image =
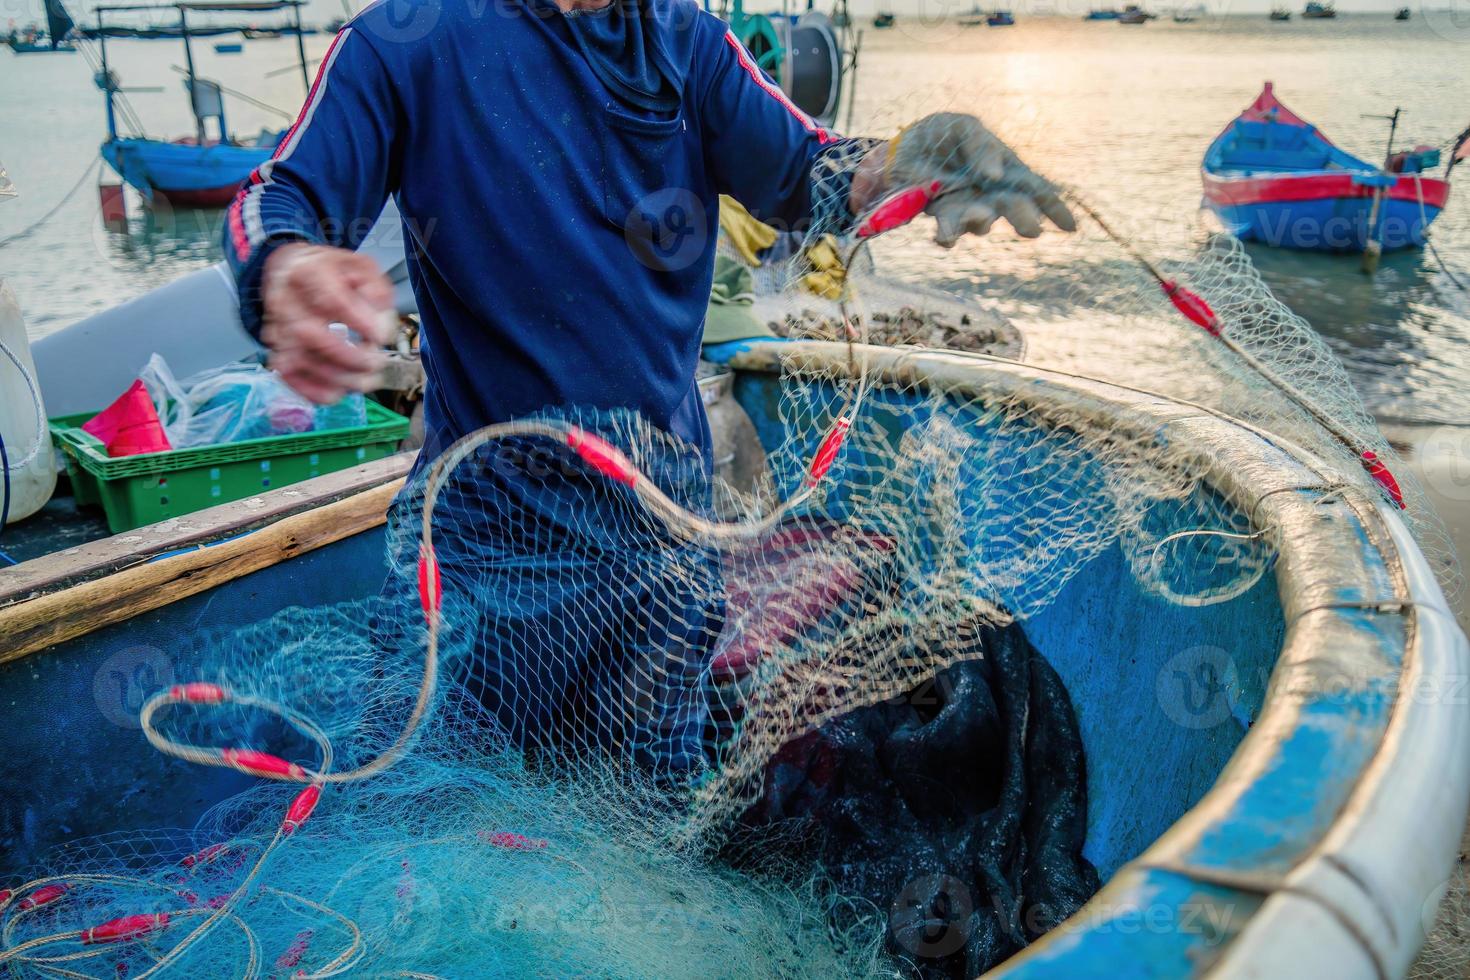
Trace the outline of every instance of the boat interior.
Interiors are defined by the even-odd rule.
[[[1404,597],[1433,587],[1429,573],[1400,558],[1404,538],[1367,498],[1334,490],[1314,462],[1238,423],[1189,406],[981,356],[868,348],[877,387],[869,410],[944,393],[955,405],[1001,399],[1066,410],[1067,425],[1122,427],[1163,444],[1196,446],[1214,462],[1205,481],[1213,510],[1235,530],[1270,528],[1270,562],[1216,602],[1180,602],[1144,586],[1118,540],[1080,564],[1052,601],[1025,621],[1026,634],[1065,681],[1087,754],[1087,855],[1106,884],[1081,932],[1091,939],[1037,943],[1000,972],[1010,975],[1078,975],[1111,961],[1121,974],[1140,975],[1119,916],[1144,899],[1179,909],[1203,902],[1231,908],[1233,918],[1212,928],[1156,934],[1149,975],[1182,975],[1225,956],[1289,872],[1320,855],[1329,836],[1350,837],[1339,820],[1352,801],[1374,788],[1395,698],[1352,671],[1366,666],[1375,682],[1405,670],[1407,650],[1453,622],[1412,622]],[[191,640],[205,625],[247,624],[291,606],[332,604],[375,594],[385,577],[383,514],[410,463],[401,455],[141,531],[80,544],[41,562],[23,562],[0,581],[0,630],[13,638],[0,657],[0,700],[8,707],[7,769],[28,774],[25,798],[0,802],[0,841],[14,865],[65,863],[66,843],[86,837],[193,825],[210,807],[255,781],[228,769],[201,769],[152,750],[135,717],[142,699],[162,685],[191,680]],[[782,402],[782,365],[798,354],[843,371],[850,355],[844,344],[762,342],[730,345],[714,352],[730,373],[724,382],[744,421],[722,451],[752,470],[790,436]],[[954,415],[993,461],[1037,452],[975,412]],[[1151,515],[1160,532],[1195,530],[1198,510],[1166,507]],[[1100,473],[1087,466],[1069,468],[1057,493],[1096,493]],[[1339,673],[1344,685],[1331,699],[1293,688],[1293,681]],[[986,492],[1004,508],[1004,476],[990,472]],[[979,555],[989,546],[983,521],[968,529]],[[1374,888],[1379,872],[1370,859],[1356,869]],[[857,484],[838,482],[834,510]]]
[[[1315,128],[1268,121],[1238,120],[1210,147],[1205,159],[1205,167],[1208,171],[1227,176],[1248,176],[1253,173],[1301,173],[1340,170],[1375,170],[1372,166],[1337,147],[1320,135]]]

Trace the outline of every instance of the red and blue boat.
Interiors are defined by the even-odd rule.
[[[1358,252],[1423,246],[1428,228],[1448,202],[1449,183],[1426,174],[1439,161],[1439,151],[1426,147],[1399,153],[1390,152],[1384,166],[1374,165],[1339,148],[1315,127],[1288,109],[1275,96],[1272,83],[1267,82],[1257,99],[1222,131],[1207,150],[1202,167],[1204,202],[1237,237],[1283,247],[1319,251]]]
[[[309,87],[300,16],[303,0],[178,0],[165,6],[129,4],[96,7],[97,23],[89,34],[98,40],[101,67],[96,82],[105,91],[108,135],[99,152],[125,184],[132,186],[150,203],[162,196],[171,206],[202,208],[225,207],[254,169],[269,159],[285,133],[281,130],[268,130],[243,139],[231,135],[225,119],[223,86],[197,74],[191,39],[198,36],[217,36],[221,31],[238,32],[240,27],[190,25],[187,14],[198,13],[290,11],[293,15],[299,65],[304,83]],[[182,69],[196,129],[193,135],[171,140],[148,136],[129,109],[125,114],[135,132],[125,135],[119,128],[120,109],[126,110],[125,90],[109,66],[107,38],[116,36],[115,26],[104,22],[107,13],[172,10],[179,16],[178,26],[169,30],[183,41],[186,68]]]

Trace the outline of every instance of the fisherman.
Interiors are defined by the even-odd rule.
[[[938,219],[936,241],[950,246],[964,233],[984,234],[1001,217],[1027,238],[1041,234],[1043,217],[1070,231],[1073,220],[1056,192],[973,117],[942,113],[921,119],[892,141],[840,139],[801,112],[759,68],[726,25],[690,0],[378,0],[345,26],[331,44],[295,125],[237,195],[227,214],[224,249],[238,286],[242,323],[270,352],[270,364],[298,392],[323,404],[372,386],[394,295],[372,259],[353,252],[391,195],[402,214],[409,274],[421,319],[426,443],[419,466],[460,437],[484,426],[541,412],[632,412],[710,458],[710,435],[694,376],[710,294],[720,193],[730,194],[760,220],[782,229],[843,234],[885,194],[916,186],[939,192],[926,209]],[[481,600],[480,648],[465,680],[517,742],[535,745],[552,729],[576,727],[652,767],[675,773],[699,768],[705,717],[688,703],[702,667],[699,647],[718,625],[717,575],[708,559],[671,567],[667,542],[629,535],[628,500],[573,476],[497,471],[435,513],[461,537],[461,553],[440,555],[450,582],[458,565]],[[561,562],[554,578],[508,559],[553,541]],[[638,702],[649,732],[629,732],[607,701]],[[633,678],[651,674],[676,692],[629,691]],[[342,323],[368,342],[360,347],[329,326]],[[514,564],[521,579],[494,578]]]

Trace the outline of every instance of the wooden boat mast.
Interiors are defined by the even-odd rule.
[[[177,5],[180,27],[185,55],[190,108],[195,120],[197,146],[204,147],[206,140],[206,136],[204,120],[198,109],[196,94],[197,78],[187,20],[187,4],[181,3]],[[222,130],[221,135],[222,143],[226,135]]]

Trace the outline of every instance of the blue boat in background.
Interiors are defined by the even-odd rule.
[[[1241,238],[1294,249],[1340,252],[1389,250],[1423,246],[1428,228],[1447,203],[1449,181],[1424,175],[1439,162],[1439,151],[1426,146],[1399,153],[1390,152],[1383,168],[1340,149],[1318,129],[1289,110],[1275,96],[1272,83],[1267,82],[1258,98],[1222,131],[1205,154],[1202,171],[1205,205],[1215,212],[1230,231]]]
[[[150,199],[158,193],[175,206],[205,208],[226,206],[252,171],[270,157],[283,133],[263,134],[261,143],[250,145],[214,142],[202,145],[192,140],[175,142],[136,138],[113,138],[102,144],[101,153],[108,165],[128,184]]]
[[[259,12],[289,10],[295,13],[294,29],[303,82],[310,89],[300,19],[301,0],[239,0],[235,2],[179,2],[160,7],[106,6],[97,8],[97,25],[90,33],[99,41],[101,64],[96,83],[106,92],[108,137],[100,148],[103,158],[125,183],[137,189],[150,204],[157,194],[174,206],[203,208],[226,207],[254,169],[269,159],[285,135],[285,130],[267,130],[250,139],[231,136],[225,117],[222,85],[196,75],[191,38],[202,32],[189,25],[189,12]],[[107,39],[114,29],[104,22],[105,13],[143,9],[174,9],[179,15],[178,35],[184,41],[186,86],[196,130],[192,136],[169,140],[149,137],[125,102],[125,90],[108,66]],[[124,114],[136,133],[123,136],[118,127],[119,114]],[[203,29],[218,33],[220,27]]]

